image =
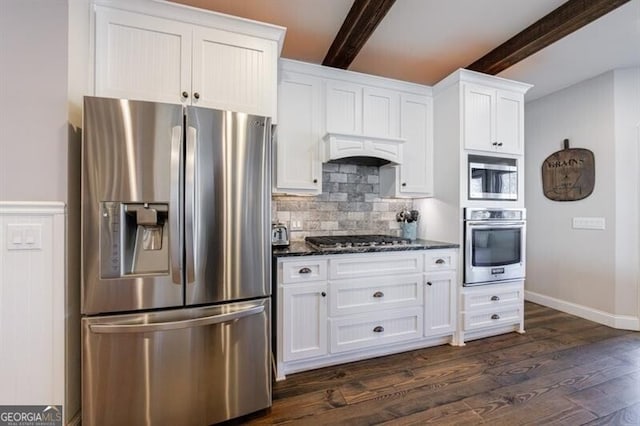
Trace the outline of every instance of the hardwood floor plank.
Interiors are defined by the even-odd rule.
[[[640,403],[640,371],[635,373],[615,378],[573,393],[568,397],[572,401],[595,413],[600,417],[608,416],[615,412]]]
[[[485,420],[503,416],[515,407],[521,405],[534,406],[540,403],[539,401],[566,396],[586,387],[605,382],[620,375],[633,373],[633,366],[613,358],[605,357],[605,358],[560,372],[531,379],[518,384],[503,387],[497,390],[477,395],[464,400],[470,406]],[[574,402],[579,403],[572,398]]]
[[[632,426],[640,425],[640,403],[639,403],[614,412],[606,416],[599,418],[585,424],[591,426],[605,425]]]
[[[452,403],[443,405],[396,419],[383,423],[382,426],[417,426],[427,424],[445,424],[461,426],[464,425],[476,425],[481,423],[482,419],[467,405],[462,402],[454,402]]]

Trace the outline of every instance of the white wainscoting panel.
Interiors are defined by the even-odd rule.
[[[41,405],[64,405],[65,363],[64,356],[65,334],[65,204],[60,202],[0,202],[0,404]]]

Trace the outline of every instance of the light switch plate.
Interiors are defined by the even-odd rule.
[[[42,249],[42,224],[7,224],[7,250],[38,250]]]
[[[577,229],[604,230],[606,226],[605,222],[605,218],[601,217],[573,217],[572,228]]]

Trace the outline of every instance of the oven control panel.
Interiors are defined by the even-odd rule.
[[[465,209],[465,219],[469,220],[525,220],[525,209]]]

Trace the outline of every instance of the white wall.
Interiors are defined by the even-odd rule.
[[[535,301],[549,302],[554,307],[570,311],[613,325],[625,327],[637,327],[638,307],[638,233],[637,170],[640,165],[633,137],[637,122],[633,123],[633,115],[638,119],[640,105],[638,69],[606,73],[529,103],[525,107],[526,149],[525,203],[528,210],[527,275],[526,290],[538,297]],[[587,148],[594,152],[596,169],[596,182],[593,194],[583,200],[571,202],[556,202],[545,198],[542,191],[541,166],[546,157],[562,148],[562,140],[569,138],[571,147]],[[584,230],[572,229],[572,217],[605,217],[606,230]]]
[[[47,200],[67,201],[67,0],[0,0],[0,200],[40,201]]]
[[[638,140],[638,131],[640,127],[640,68],[618,70],[614,71],[615,128],[615,151],[616,207],[616,281],[615,313],[633,315],[638,313],[640,282],[640,183],[638,172],[640,168],[640,140]]]

